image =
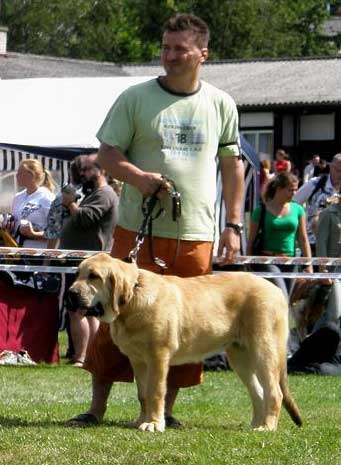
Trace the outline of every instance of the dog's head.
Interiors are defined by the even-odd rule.
[[[78,268],[77,278],[69,290],[69,298],[74,308],[83,308],[87,309],[102,308],[100,320],[110,323],[120,315],[120,307],[126,305],[132,299],[135,287],[138,280],[138,269],[136,265],[131,263],[126,263],[120,260],[110,257],[107,253],[99,253],[81,262]]]

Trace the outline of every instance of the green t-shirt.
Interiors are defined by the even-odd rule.
[[[263,245],[263,250],[279,254],[284,254],[290,256],[295,256],[296,242],[296,235],[298,231],[299,224],[299,220],[305,213],[302,206],[295,202],[290,202],[290,210],[287,216],[281,217],[276,217],[270,212],[266,211],[264,222]],[[261,208],[259,205],[253,212],[251,218],[252,222],[258,223],[260,219]]]
[[[174,181],[177,189],[181,193],[182,213],[179,223],[179,238],[185,240],[213,241],[214,240],[216,188],[216,156],[239,156],[238,116],[235,104],[229,95],[207,83],[202,82],[199,90],[191,95],[174,94],[163,88],[156,78],[147,82],[131,87],[121,94],[110,110],[97,135],[100,141],[120,149],[129,161],[144,171],[160,173]],[[118,225],[132,231],[139,231],[143,218],[141,211],[142,195],[135,187],[125,184],[121,193]],[[168,196],[160,202],[166,212],[153,222],[153,235],[161,237],[178,238],[177,223],[172,220],[171,198]]]

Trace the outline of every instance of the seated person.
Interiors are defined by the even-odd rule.
[[[310,304],[304,308],[306,325],[299,325],[305,332],[300,331],[301,341],[297,351],[289,358],[288,365],[289,372],[296,372],[341,375],[341,335],[340,331],[341,313],[341,283],[339,279],[332,280],[328,278],[319,284],[320,288],[316,295],[320,301],[323,294],[322,284],[328,288],[323,302],[320,311],[314,313],[314,307],[317,299],[312,299],[311,288],[307,293],[306,300],[310,298]],[[320,213],[316,236],[316,249],[318,257],[340,257],[341,247],[341,239],[340,235],[341,227],[341,193],[332,196],[329,200],[330,205]],[[339,272],[341,269],[330,269],[334,272]],[[319,271],[326,271],[323,267]]]

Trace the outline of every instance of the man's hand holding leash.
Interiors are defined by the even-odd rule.
[[[143,172],[139,178],[137,184],[136,182],[136,186],[140,191],[144,198],[152,196],[157,190],[157,197],[160,199],[164,197],[167,194],[171,192],[172,186],[170,182],[163,176],[159,173]]]

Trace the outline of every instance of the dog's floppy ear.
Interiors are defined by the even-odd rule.
[[[117,262],[117,266],[112,269],[112,272],[110,277],[112,290],[112,306],[113,312],[116,317],[120,314],[120,307],[128,303],[133,297],[134,289],[138,279],[138,267],[134,264],[130,264],[122,262]]]

